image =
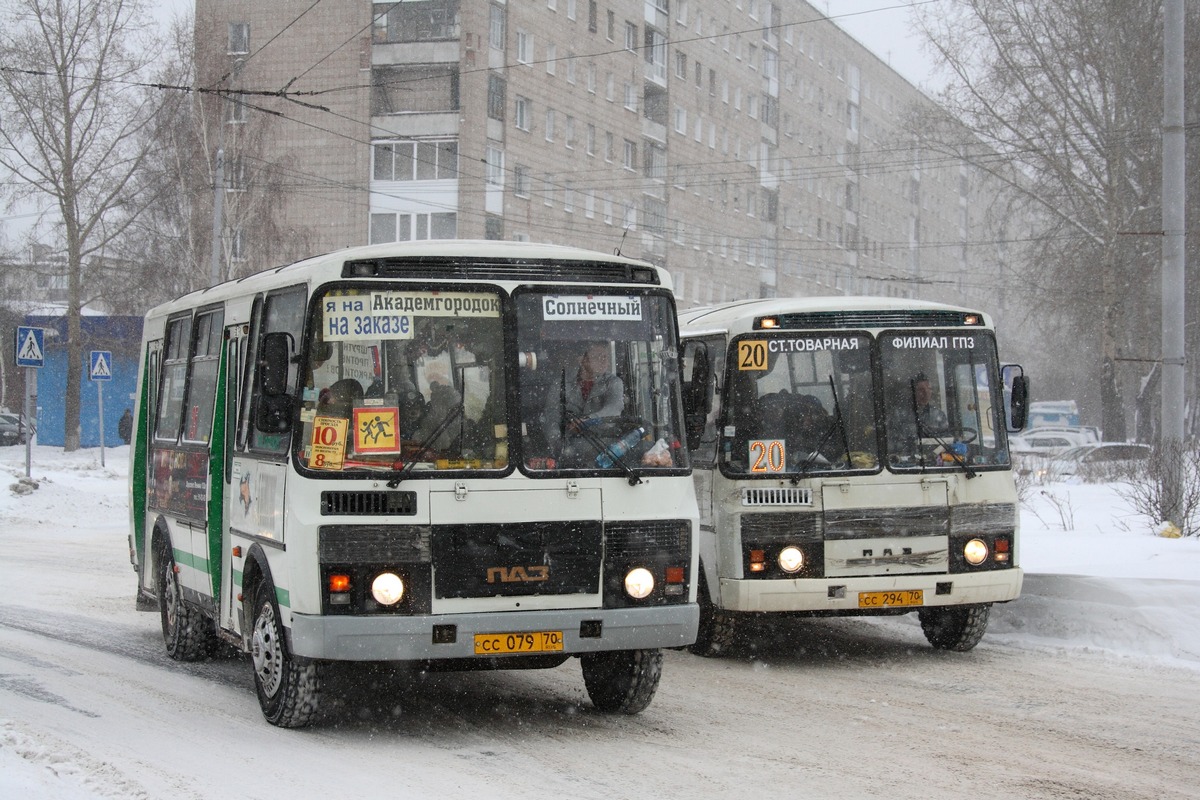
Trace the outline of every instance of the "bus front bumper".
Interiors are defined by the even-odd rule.
[[[561,650],[522,651],[511,655],[572,655],[604,651],[684,647],[696,641],[700,608],[693,604],[626,609],[542,610],[507,614],[498,613],[415,616],[318,616],[293,613],[290,634],[293,654],[306,658],[349,661],[400,661],[495,657],[494,652],[477,652],[477,636],[483,648],[498,635],[533,633],[551,635],[538,641],[554,641],[554,633],[561,633]]]
[[[905,575],[874,577],[762,580],[720,579],[720,605],[724,610],[750,612],[811,612],[837,614],[891,613],[898,609],[911,611],[923,607],[1008,602],[1019,596],[1023,580],[1023,569],[1015,568],[974,573]],[[889,605],[884,601],[913,602],[912,590],[921,590],[921,602],[910,605]],[[896,593],[884,597],[879,593]]]

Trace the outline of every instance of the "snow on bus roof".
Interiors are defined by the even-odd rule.
[[[736,301],[682,310],[679,314],[680,328],[728,329],[743,320],[771,315],[839,311],[932,310],[984,313],[974,309],[936,302],[876,296],[812,296],[808,297],[765,298]]]

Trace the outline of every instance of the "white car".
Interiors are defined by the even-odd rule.
[[[1084,481],[1097,482],[1118,479],[1145,467],[1154,452],[1149,444],[1120,442],[1098,442],[1075,447],[1061,453],[1052,459],[1055,476],[1061,478],[1076,477]]]

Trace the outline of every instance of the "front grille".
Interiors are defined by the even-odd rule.
[[[437,598],[500,597],[597,593],[599,589],[602,546],[602,528],[599,522],[556,522],[435,526],[432,547]]]
[[[743,543],[753,542],[762,545],[777,543],[804,541],[820,541],[822,537],[821,517],[815,513],[742,514],[740,528]]]
[[[417,502],[415,492],[405,491],[323,491],[321,495],[321,512],[322,516],[345,515],[384,515],[411,516],[417,513]]]
[[[372,564],[431,563],[430,528],[426,526],[334,525],[319,527],[319,559],[322,564]]]
[[[919,506],[869,509],[832,510],[825,512],[825,536],[827,540],[841,540],[895,537],[946,536],[950,528],[949,512],[946,506]]]
[[[810,487],[767,487],[763,488],[745,487],[741,491],[741,506],[771,506],[812,505],[812,492]]]

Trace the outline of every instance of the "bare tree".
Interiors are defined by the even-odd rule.
[[[88,289],[105,276],[88,272],[92,269],[107,270],[106,256],[155,197],[131,191],[147,156],[145,132],[160,108],[158,96],[146,90],[142,82],[160,50],[141,0],[0,0],[0,16],[6,21],[0,32],[0,164],[19,180],[8,187],[9,203],[40,194],[53,200],[61,220],[68,275],[67,321],[68,328],[64,442],[66,451],[79,448],[80,384],[84,356],[80,320]]]
[[[1074,355],[1065,366],[1061,348],[1047,353],[1045,364],[1060,372],[1078,364],[1081,377],[1096,376],[1106,438],[1126,438],[1126,410],[1142,376],[1158,356],[1157,316],[1160,239],[1161,7],[1150,0],[945,0],[920,11],[921,28],[951,80],[937,100],[950,116],[967,127],[975,144],[968,145],[954,127],[921,120],[922,144],[958,154],[1008,183],[1028,217],[1040,220],[1023,274],[1031,330],[1042,334],[1040,341],[1061,341]]]

